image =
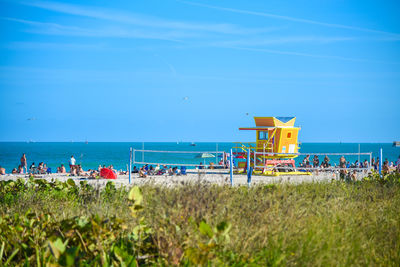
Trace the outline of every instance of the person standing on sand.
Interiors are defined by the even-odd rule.
[[[376,171],[378,171],[380,162],[380,158],[378,156],[377,159],[375,162],[375,166],[374,167]]]
[[[313,168],[318,168],[319,166],[319,160],[318,155],[315,155],[313,159]]]
[[[346,167],[346,160],[344,156],[343,156],[340,158],[339,165],[340,170],[341,168],[340,172],[340,176],[343,180],[344,179],[347,173],[346,169],[345,171]]]
[[[326,154],[323,162],[323,163],[325,166],[323,167],[328,168],[330,164],[329,165],[330,160]]]
[[[339,164],[340,168],[346,168],[346,161],[344,156],[343,155],[340,159],[340,160]]]
[[[23,172],[24,167],[26,172],[27,172],[27,161],[25,153],[24,153],[21,158],[20,160],[22,169]]]
[[[72,174],[72,171],[75,167],[76,161],[73,155],[72,155],[70,159],[70,162],[69,163],[71,172]]]
[[[303,159],[302,164],[303,162],[303,167],[307,168],[311,168],[310,159],[310,155],[305,155],[307,156]]]

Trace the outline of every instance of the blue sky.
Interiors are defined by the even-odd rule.
[[[396,1],[221,1],[176,1],[172,0],[122,1],[14,1],[0,1],[0,26],[1,32],[0,55],[0,141],[194,141],[228,141],[251,140],[255,138],[254,132],[239,132],[237,127],[254,126],[253,116],[297,116],[297,125],[302,127],[299,139],[304,142],[389,142],[400,139],[400,19],[400,4]]]

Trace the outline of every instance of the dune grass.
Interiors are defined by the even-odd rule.
[[[183,185],[169,188],[155,185],[147,185],[136,189],[140,197],[128,198],[129,188],[116,188],[110,183],[103,189],[91,187],[83,182],[79,188],[70,182],[64,183],[56,182],[52,184],[37,181],[8,183],[2,182],[0,188],[0,244],[3,248],[0,255],[2,264],[21,265],[26,262],[36,265],[50,264],[91,266],[122,265],[133,266],[138,265],[263,265],[342,266],[347,265],[360,266],[400,266],[400,177],[394,175],[384,180],[373,177],[361,182],[351,183],[343,182],[305,183],[297,185],[284,184],[257,186],[251,188],[220,186],[200,183]]]

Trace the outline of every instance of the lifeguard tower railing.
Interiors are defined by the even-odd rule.
[[[248,149],[254,150],[257,149],[257,143],[255,142],[233,142],[234,146],[232,148],[234,153],[243,152],[247,152]]]
[[[260,157],[279,158],[294,158],[302,154],[296,153],[275,153],[271,152],[273,151],[272,143],[265,143],[261,146],[257,146],[257,142],[234,142],[235,146],[231,148],[235,151],[232,152],[235,154],[242,154],[246,153],[250,148],[250,152],[255,155],[252,156],[256,157],[257,153]],[[300,149],[299,145],[296,149]]]

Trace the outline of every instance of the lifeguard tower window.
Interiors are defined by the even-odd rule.
[[[291,138],[291,133],[290,131],[287,135],[287,138]]]
[[[268,131],[259,131],[259,138],[257,139],[262,140],[268,140]]]

